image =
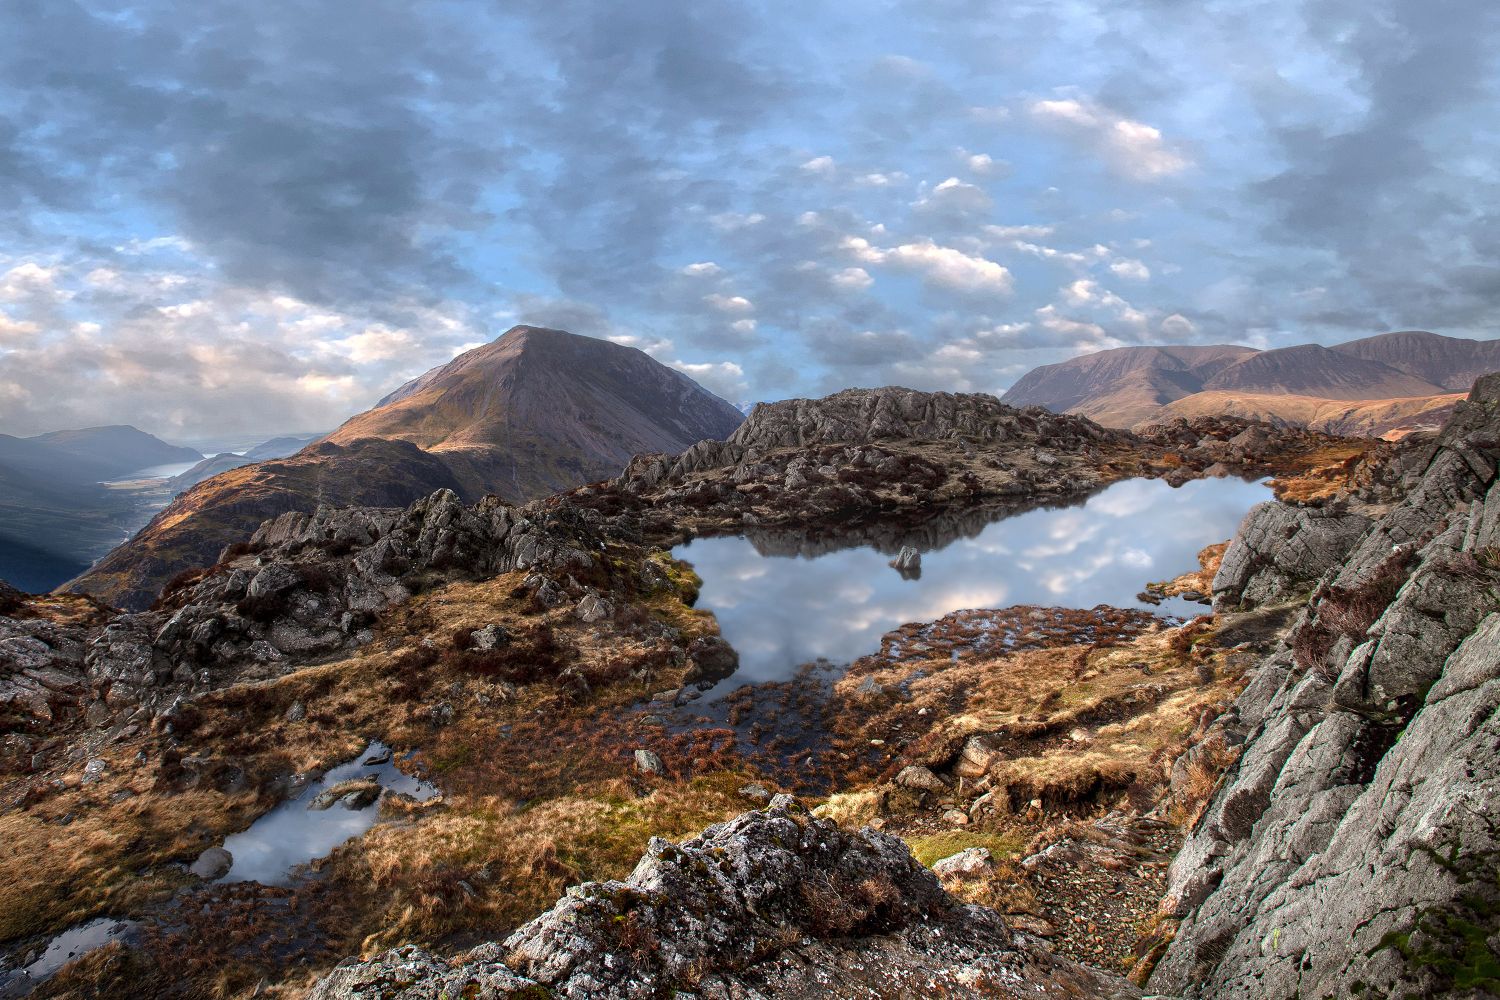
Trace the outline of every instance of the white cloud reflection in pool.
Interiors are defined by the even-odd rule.
[[[1030,604],[1084,608],[1102,604],[1150,609],[1135,596],[1150,581],[1167,579],[1197,567],[1196,554],[1202,547],[1230,538],[1250,506],[1271,496],[1266,485],[1235,479],[1197,480],[1175,489],[1160,480],[1134,479],[1115,484],[1076,507],[1030,510],[988,524],[973,538],[960,538],[922,555],[921,579],[905,580],[888,564],[892,556],[865,545],[813,556],[763,555],[744,537],[700,538],[676,549],[673,555],[692,563],[703,581],[698,607],[716,613],[723,635],[741,655],[741,670],[723,687],[788,678],[799,665],[821,657],[842,663],[877,649],[880,635],[905,623],[932,620],[957,610]],[[1200,605],[1173,599],[1152,610],[1188,617],[1206,610]]]

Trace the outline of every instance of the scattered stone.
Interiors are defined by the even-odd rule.
[[[303,721],[306,717],[306,708],[301,699],[293,702],[286,711],[283,716],[284,720],[290,723],[295,723]]]
[[[931,792],[943,792],[947,790],[947,785],[932,771],[927,767],[919,765],[909,765],[901,770],[895,777],[894,782],[898,786],[915,790]]]
[[[750,783],[738,788],[738,794],[742,797],[762,805],[767,804],[773,799],[773,794],[763,785],[759,783]]]
[[[233,864],[233,855],[222,847],[214,846],[205,849],[189,867],[189,873],[204,881],[214,881],[221,878],[229,872]]]
[[[610,618],[614,612],[611,603],[595,594],[589,593],[580,601],[575,610],[576,616],[582,621],[588,623],[594,623]]]
[[[489,651],[508,644],[513,640],[510,633],[502,627],[493,623],[470,633],[473,648],[482,651]]]
[[[995,869],[993,858],[989,849],[982,847],[971,847],[935,862],[932,866],[932,871],[942,879],[955,878],[975,878],[986,877],[993,874]]]
[[[634,766],[637,772],[657,776],[666,776],[666,770],[663,760],[656,752],[642,748],[634,750]]]

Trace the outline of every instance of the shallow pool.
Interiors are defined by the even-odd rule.
[[[383,789],[408,794],[422,802],[438,793],[434,786],[399,770],[389,749],[377,741],[359,755],[308,784],[296,797],[285,801],[255,821],[247,830],[228,837],[222,847],[232,855],[233,863],[221,882],[253,881],[268,885],[289,885],[298,867],[330,853],[337,846],[368,831],[378,821],[379,805],[372,803],[354,810],[336,802],[323,809],[311,808],[320,795],[340,783],[361,778],[373,778]]]

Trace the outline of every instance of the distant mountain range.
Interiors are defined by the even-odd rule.
[[[324,436],[320,434],[295,436],[280,436],[261,443],[241,454],[233,452],[224,452],[205,458],[188,470],[173,477],[169,484],[175,495],[221,473],[259,461],[281,458],[291,455]]]
[[[54,432],[25,438],[0,434],[0,577],[26,589],[47,590],[85,568],[143,522],[142,509],[150,503],[137,489],[108,487],[102,484],[156,467],[178,465],[202,458],[195,450],[170,444],[130,426],[108,426]]]
[[[680,451],[702,439],[727,437],[744,419],[733,406],[636,349],[555,330],[522,326],[404,385],[321,440],[291,456],[229,468],[185,491],[135,536],[69,584],[67,589],[91,593],[110,603],[129,608],[148,606],[165,582],[183,569],[212,564],[226,545],[247,538],[262,521],[288,511],[311,511],[320,505],[400,506],[445,487],[472,501],[491,492],[511,501],[523,501],[617,475],[635,453]]]
[[[1328,432],[1393,437],[1419,429],[1439,426],[1481,373],[1500,369],[1500,342],[1446,337],[1422,330],[1383,334],[1329,347],[1309,344],[1264,351],[1241,346],[1133,347],[1101,352],[1034,369],[1015,384],[1001,399],[1016,406],[1039,405],[1056,411],[1085,415],[1109,426],[1134,427],[1182,416],[1221,413],[1302,424]]]

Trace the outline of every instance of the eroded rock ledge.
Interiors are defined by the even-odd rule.
[[[489,997],[636,998],[890,997],[901,996],[1128,999],[1140,994],[1124,981],[1054,956],[1031,938],[1013,933],[998,914],[951,898],[899,839],[867,828],[853,833],[813,816],[788,796],[779,796],[767,809],[743,814],[679,845],[654,839],[633,873],[623,882],[589,883],[574,888],[549,911],[519,929],[502,943],[485,945],[453,964],[415,948],[399,948],[368,962],[344,964],[319,982],[309,1000],[427,1000],[441,996]]]

